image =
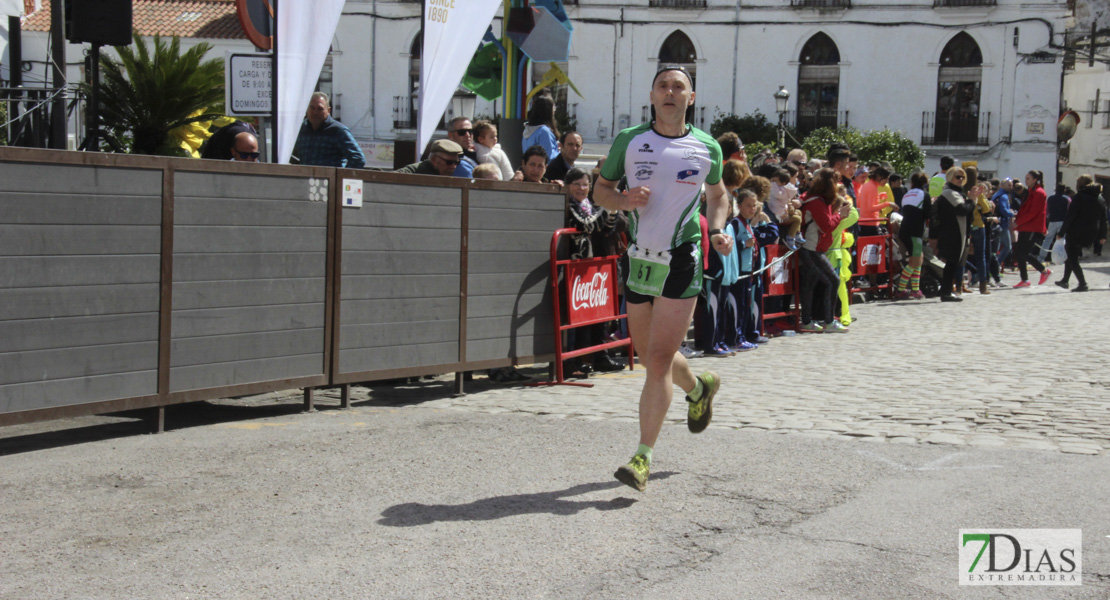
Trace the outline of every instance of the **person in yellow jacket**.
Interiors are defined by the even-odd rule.
[[[850,311],[848,285],[852,275],[852,260],[850,248],[855,244],[854,236],[845,230],[857,223],[859,219],[859,213],[856,207],[852,206],[847,216],[843,218],[832,232],[832,242],[826,255],[832,265],[839,275],[840,280],[837,292],[841,308],[840,321],[841,325],[848,326],[852,322]],[[839,204],[851,204],[851,199],[847,196],[846,191],[841,192],[842,186],[838,186]],[[835,211],[840,206],[834,206]]]

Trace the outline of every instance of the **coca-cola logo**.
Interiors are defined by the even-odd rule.
[[[575,277],[572,287],[572,310],[578,310],[608,306],[609,300],[609,288],[607,284],[609,273],[597,271],[589,281],[583,282],[581,275]]]

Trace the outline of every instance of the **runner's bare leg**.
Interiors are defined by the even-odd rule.
[[[646,376],[640,399],[639,411],[641,435],[640,443],[654,448],[673,397],[673,384],[677,384],[688,393],[695,387],[694,377],[685,359],[677,351],[686,334],[692,319],[696,303],[696,298],[674,299],[655,297],[654,303],[628,304],[629,324],[634,346],[640,351],[640,361],[646,372]]]

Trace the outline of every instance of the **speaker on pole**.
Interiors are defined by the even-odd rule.
[[[68,0],[65,4],[65,19],[66,39],[74,43],[91,43],[104,45],[121,46],[130,45],[132,41],[132,0]]]

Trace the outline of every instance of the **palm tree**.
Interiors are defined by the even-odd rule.
[[[119,61],[107,55],[101,55],[100,64],[102,75],[99,116],[105,142],[115,151],[128,151],[135,154],[181,155],[182,151],[170,140],[169,131],[196,122],[209,121],[222,115],[224,98],[224,62],[218,59],[202,60],[212,46],[203,42],[182,53],[179,38],[173,37],[167,44],[158,36],[154,36],[152,52],[136,32],[133,46],[118,48]],[[86,83],[84,92],[90,92]]]

